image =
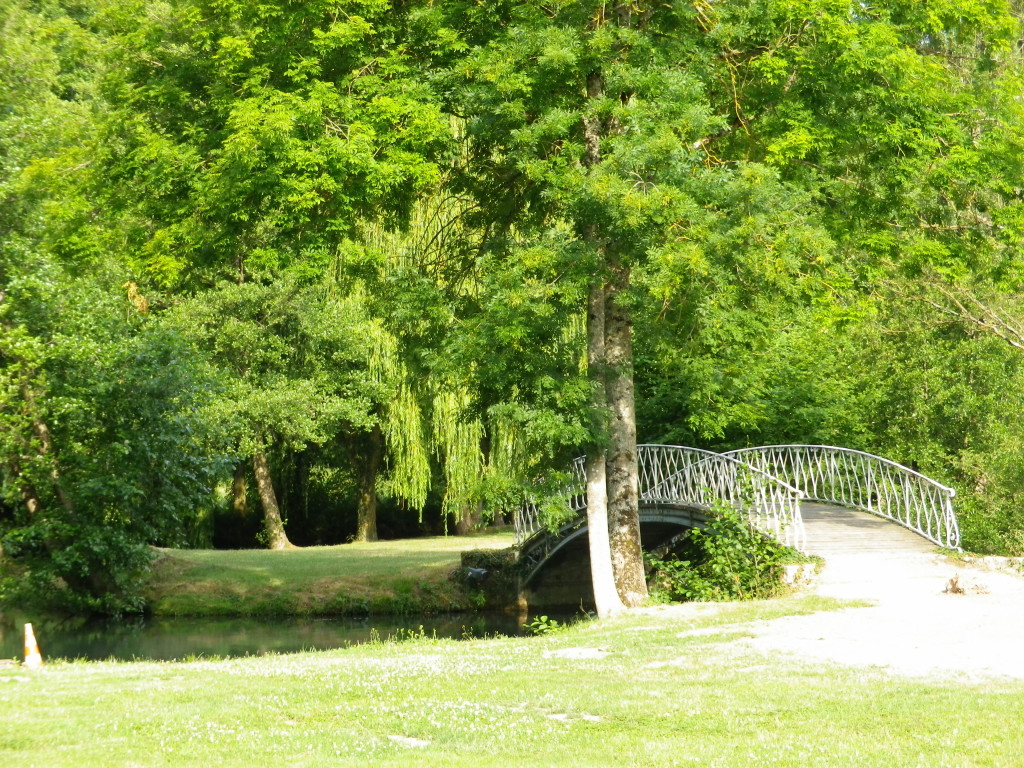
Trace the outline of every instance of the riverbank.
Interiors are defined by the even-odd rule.
[[[502,601],[480,586],[469,583],[459,576],[463,552],[475,550],[502,550],[513,545],[511,531],[464,536],[436,537],[279,550],[158,550],[145,593],[149,612],[156,616],[338,616],[465,611],[501,607],[487,604]]]
[[[836,608],[839,601],[805,595],[758,603],[693,605],[634,612],[608,621],[587,623],[537,637],[450,641],[418,636],[335,651],[180,663],[58,663],[36,670],[0,669],[0,758],[5,764],[89,767],[117,765],[199,765],[244,766],[273,762],[295,766],[610,766],[744,766],[889,768],[894,765],[963,766],[1016,766],[1024,749],[1024,682],[994,679],[976,683],[948,672],[941,677],[909,678],[878,669],[852,668],[751,648],[757,624]]]

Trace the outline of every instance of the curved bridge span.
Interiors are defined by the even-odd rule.
[[[872,454],[828,446],[790,445],[743,449],[722,454],[682,446],[642,445],[638,447],[638,470],[641,532],[647,546],[649,535],[660,543],[687,529],[704,527],[713,506],[724,503],[745,512],[756,527],[787,545],[806,552],[806,538],[801,503],[811,501],[856,509],[899,524],[938,546],[959,548],[959,531],[952,503],[955,491],[909,468]],[[574,516],[555,531],[543,527],[537,505],[527,503],[515,516],[516,541],[519,547],[523,584],[529,583],[551,558],[587,534],[584,457],[575,460],[566,492]]]
[[[778,445],[736,450],[723,455],[734,457],[797,486],[802,490],[804,499],[861,510],[892,521],[916,533],[939,546],[956,549],[960,542],[959,528],[953,508],[954,490],[914,470],[884,458],[856,450],[826,446],[802,445]]]

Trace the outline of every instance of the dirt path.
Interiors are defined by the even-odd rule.
[[[785,654],[812,662],[822,660],[846,665],[880,669],[894,674],[942,679],[990,680],[999,678],[1024,680],[1024,577],[1003,560],[1004,570],[969,565],[943,556],[935,546],[907,530],[861,512],[814,503],[806,513],[808,550],[825,558],[826,564],[806,590],[822,595],[866,602],[867,606],[744,624],[754,635],[736,643],[770,654]],[[716,610],[712,604],[686,604],[655,608],[696,614]],[[955,576],[962,593],[946,591]]]
[[[933,677],[983,679],[1002,677],[1024,679],[1024,578],[1005,572],[989,571],[956,562],[935,554],[896,552],[832,553],[812,589],[822,595],[870,600],[874,605],[806,616],[796,616],[752,625],[756,637],[743,642],[758,650],[794,654],[805,659],[822,659],[855,666],[881,667],[898,674]],[[944,592],[952,577],[957,577],[963,594]]]

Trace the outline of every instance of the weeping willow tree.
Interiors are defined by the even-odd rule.
[[[370,450],[354,454],[355,471],[358,479],[357,541],[373,541],[377,539],[376,516],[379,476],[382,464],[386,461],[390,469],[386,482],[388,494],[403,500],[417,510],[423,510],[430,486],[431,474],[425,417],[422,401],[414,380],[400,355],[399,341],[378,317],[373,324],[374,342],[371,351],[370,367],[371,377],[381,393],[376,422],[366,438]]]
[[[439,491],[441,511],[458,533],[468,532],[486,516],[516,509],[529,491],[544,497],[553,520],[564,514],[564,475],[552,470],[565,464],[587,440],[591,430],[585,414],[588,397],[585,317],[577,311],[551,311],[551,293],[566,290],[549,260],[555,245],[521,239],[511,227],[502,231],[486,218],[471,201],[443,190],[418,201],[405,228],[390,229],[378,222],[366,222],[339,253],[334,280],[341,291],[360,293],[374,321],[370,371],[379,394],[374,431],[354,439],[369,448],[352,453],[360,486],[358,539],[372,540],[377,493],[387,495],[421,512],[432,489]]]
[[[440,389],[434,393],[432,413],[433,421],[433,451],[442,465],[445,487],[442,509],[446,521],[450,515],[456,522],[456,533],[461,535],[469,532],[481,520],[483,509],[480,488],[486,464],[483,448],[485,436],[484,422],[474,414],[474,397],[463,383],[445,387],[443,381]]]
[[[362,448],[352,452],[359,489],[357,541],[376,540],[376,506],[379,492],[397,499],[422,514],[433,480],[432,456],[438,460],[444,479],[443,511],[461,521],[471,506],[484,463],[483,450],[484,427],[478,415],[474,415],[471,383],[437,375],[430,364],[422,362],[458,315],[458,305],[472,299],[471,273],[456,266],[471,263],[471,251],[480,236],[466,224],[468,205],[458,197],[439,194],[418,201],[406,227],[392,230],[378,222],[362,222],[356,238],[344,245],[335,268],[335,283],[361,295],[375,318],[369,372],[379,394],[375,425],[371,431],[354,439]]]

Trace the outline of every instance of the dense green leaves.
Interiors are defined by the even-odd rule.
[[[145,562],[145,546],[194,538],[216,482],[228,486],[218,455],[267,455],[286,510],[308,508],[312,484],[323,516],[347,514],[356,485],[441,520],[513,508],[531,483],[555,485],[571,456],[606,444],[610,419],[594,402],[595,383],[608,372],[587,370],[585,307],[595,284],[608,291],[608,305],[633,323],[635,356],[616,365],[637,380],[640,439],[723,447],[785,441],[838,443],[913,462],[959,489],[969,546],[1020,549],[1017,398],[1021,337],[1022,141],[1020,31],[1014,5],[999,0],[659,2],[393,2],[358,0],[271,4],[237,0],[83,0],[71,3],[0,0],[0,432],[3,544],[44,584],[66,584],[91,607],[132,608],[132,579]],[[380,436],[379,472],[367,446]],[[115,585],[89,581],[109,571]]]
[[[270,278],[282,269],[317,275],[331,262],[333,248],[352,228],[358,215],[406,215],[417,190],[438,180],[437,162],[449,140],[448,123],[411,73],[409,60],[399,39],[402,17],[377,0],[355,3],[320,2],[281,6],[246,2],[212,3],[184,1],[158,5],[123,3],[112,4],[97,19],[110,41],[111,62],[102,89],[110,108],[96,145],[98,194],[131,228],[125,232],[136,265],[166,284],[228,276]]]
[[[271,285],[249,284],[223,284],[217,290],[203,292],[176,307],[167,320],[208,354],[225,374],[225,388],[206,416],[220,423],[236,438],[241,455],[250,455],[278,444],[297,451],[309,444],[326,442],[341,430],[368,429],[370,404],[374,391],[366,371],[370,340],[368,322],[357,301],[339,300],[315,289],[307,289],[285,281]]]
[[[774,597],[784,590],[782,579],[784,562],[795,554],[756,528],[733,508],[724,506],[715,510],[705,528],[693,529],[687,538],[675,544],[673,550],[660,556],[652,553],[645,556],[656,599],[667,601],[713,601],[763,599]]]
[[[77,610],[116,612],[139,609],[141,578],[149,562],[148,544],[185,545],[209,505],[211,484],[223,467],[216,424],[198,417],[216,383],[203,360],[193,354],[181,336],[134,314],[127,303],[101,284],[69,278],[41,259],[20,266],[5,264],[6,285],[0,312],[0,351],[4,465],[0,473],[4,510],[0,532],[3,550],[27,570],[27,583],[6,583],[0,589],[7,595],[29,593]]]

